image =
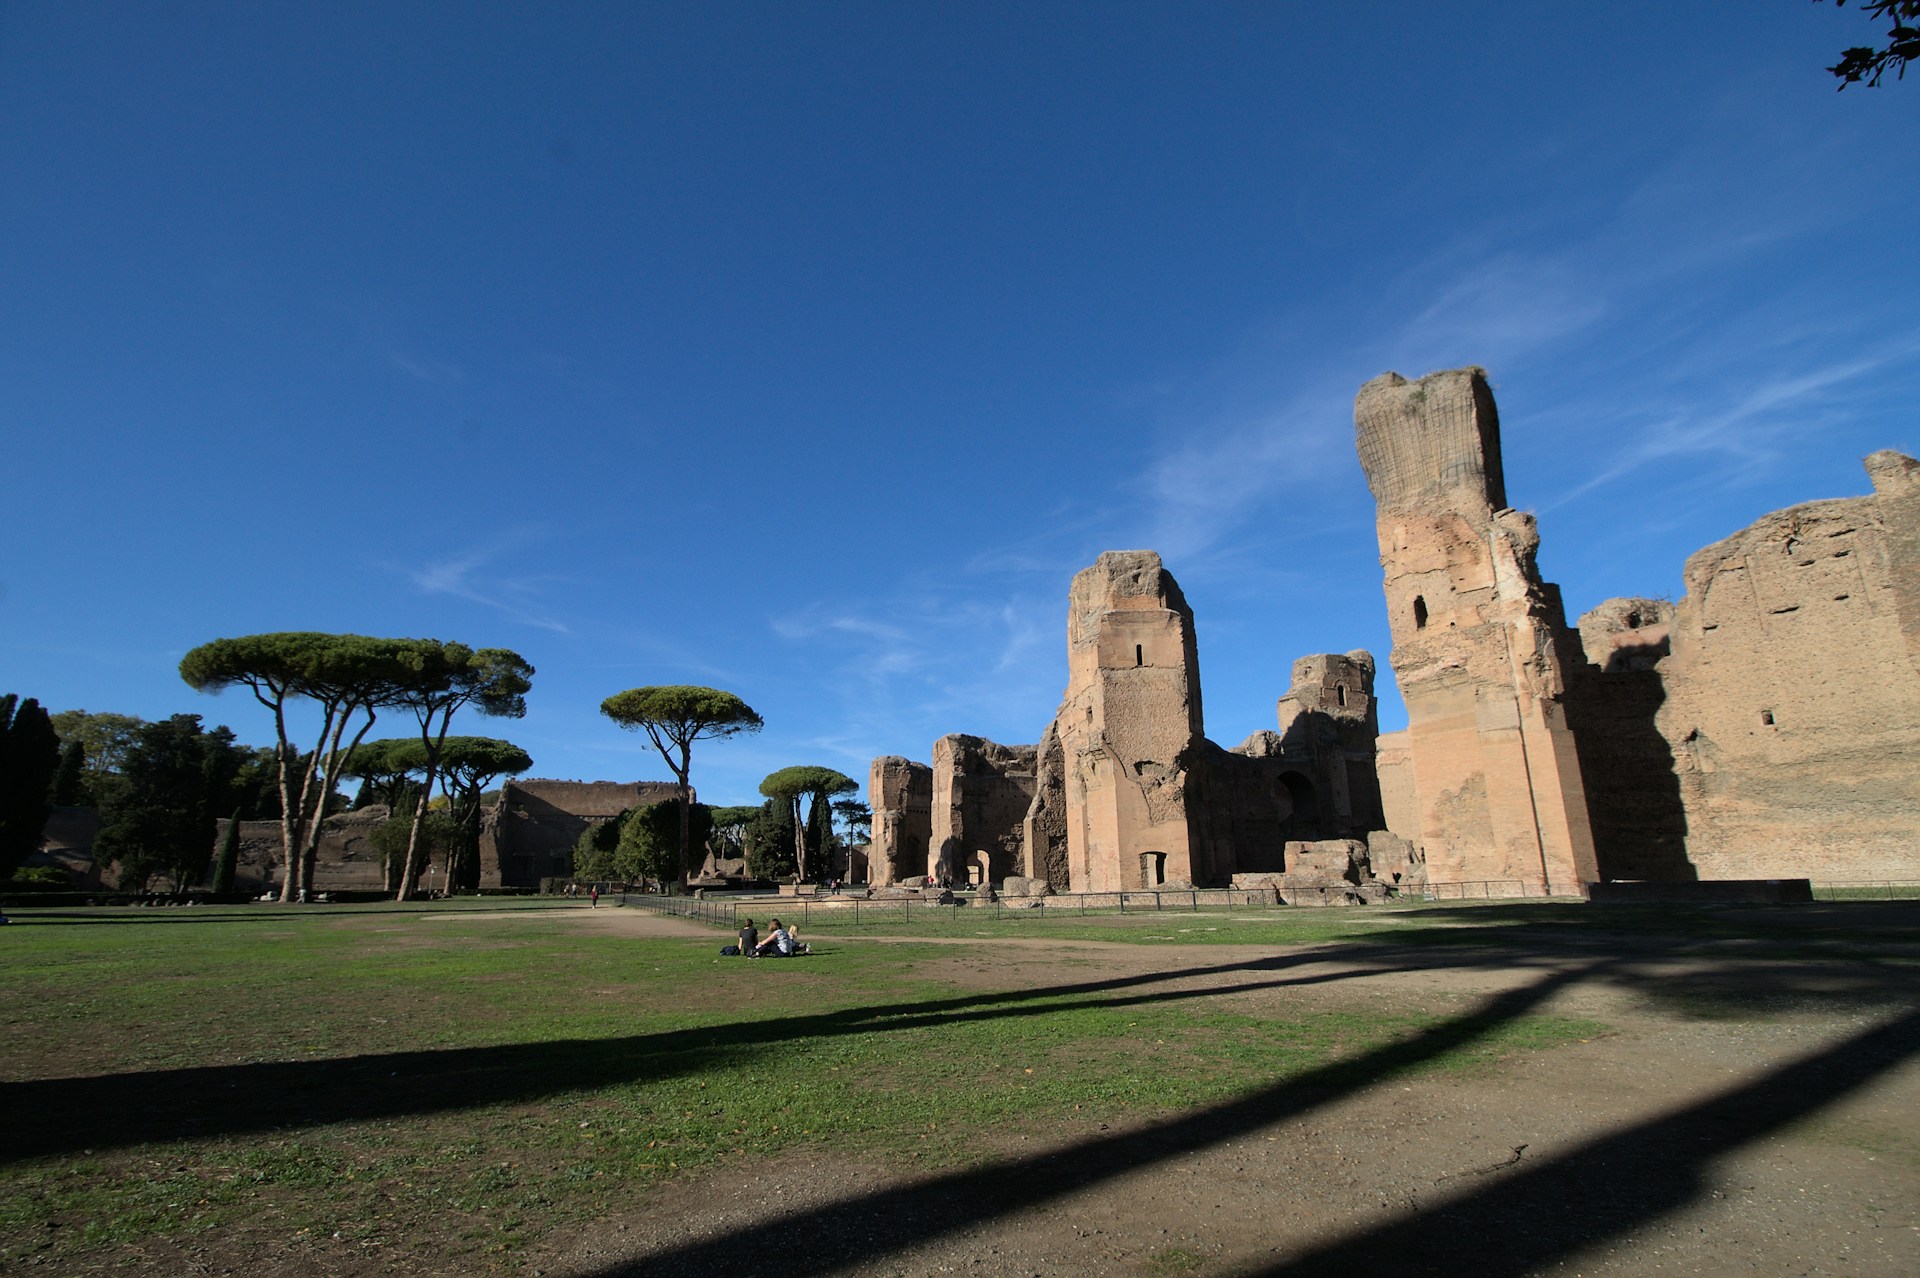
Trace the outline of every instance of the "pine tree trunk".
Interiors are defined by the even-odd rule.
[[[212,889],[215,894],[224,894],[233,892],[240,841],[241,810],[236,809],[232,815],[218,847]]]

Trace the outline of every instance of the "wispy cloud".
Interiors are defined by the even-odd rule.
[[[1029,595],[970,594],[968,584],[951,584],[937,591],[908,586],[895,599],[868,602],[865,608],[785,616],[770,623],[775,635],[806,652],[807,678],[829,692],[838,714],[806,739],[815,748],[851,759],[869,759],[885,752],[923,755],[934,736],[966,730],[1010,741],[1034,740],[1052,709],[1058,673],[1043,657],[1047,645],[1059,641],[1062,600]]]
[[[1642,428],[1628,446],[1615,454],[1610,464],[1547,504],[1548,508],[1565,505],[1651,464],[1716,456],[1723,462],[1714,477],[1721,482],[1773,466],[1780,457],[1773,444],[1783,433],[1804,431],[1810,413],[1818,412],[1829,393],[1899,363],[1910,362],[1920,355],[1920,335],[1909,335],[1866,356],[1795,369],[1762,379],[1719,411],[1673,412]]]
[[[432,560],[420,566],[398,568],[416,588],[429,595],[442,595],[462,599],[503,613],[523,623],[559,633],[571,633],[570,628],[544,607],[540,598],[557,578],[550,575],[516,575],[494,571],[494,566],[512,550],[539,537],[533,529],[512,530],[496,540],[446,558]]]
[[[1306,492],[1335,474],[1349,448],[1351,390],[1319,385],[1290,397],[1281,407],[1255,410],[1210,426],[1181,431],[1141,475],[1137,486],[1148,506],[1143,522],[1149,545],[1170,562],[1196,560],[1261,511],[1275,509],[1288,489]]]
[[[448,387],[461,384],[465,379],[464,369],[449,363],[415,356],[391,349],[386,354],[387,361],[395,368],[418,381],[430,385]]]

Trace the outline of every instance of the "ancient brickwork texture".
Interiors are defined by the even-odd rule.
[[[1578,660],[1577,645],[1563,618],[1557,590],[1541,580],[1533,560],[1539,539],[1532,517],[1506,507],[1496,408],[1482,370],[1462,369],[1409,381],[1391,372],[1364,385],[1355,405],[1356,445],[1377,505],[1377,532],[1394,647],[1390,659],[1407,706],[1419,825],[1417,833],[1432,881],[1515,880],[1559,891],[1577,891],[1597,874],[1582,778],[1564,707],[1566,662]]]
[[[323,822],[311,881],[315,893],[350,892],[379,892],[387,890],[384,858],[371,841],[372,831],[389,818],[389,809],[380,804],[328,816]],[[283,831],[279,820],[242,821],[235,879],[235,890],[254,894],[277,890],[284,879]],[[219,820],[214,845],[217,849],[229,820]]]
[[[1640,598],[1609,600],[1579,619],[1579,638],[1587,659],[1569,682],[1568,712],[1577,740],[1601,879],[1689,880],[1697,873],[1687,854],[1688,825],[1673,753],[1655,722],[1667,694],[1659,667],[1669,650],[1676,607],[1668,601]]]
[[[896,755],[876,758],[871,765],[868,792],[872,816],[872,841],[868,852],[869,882],[878,887],[928,873],[932,820],[933,784],[931,767]]]
[[[1063,797],[1068,875],[1074,891],[1109,891],[1148,888],[1159,884],[1225,881],[1213,865],[1198,806],[1193,768],[1203,737],[1197,650],[1191,610],[1173,577],[1152,551],[1107,552],[1072,580],[1068,611],[1068,685],[1052,728],[1059,744],[1059,775],[1040,778],[1043,793],[1057,785]],[[1042,842],[1028,849],[1025,859],[1039,877],[1052,851]]]
[[[1410,733],[1402,731],[1380,735],[1376,742],[1376,773],[1381,799],[1384,828],[1406,836],[1420,828],[1419,806],[1414,784]]]
[[[1022,826],[1023,876],[1044,882],[1052,891],[1068,891],[1071,886],[1065,758],[1057,721],[1049,723],[1037,748],[1035,792]]]
[[[1295,839],[1351,838],[1384,826],[1376,767],[1378,727],[1374,690],[1375,664],[1371,654],[1362,649],[1342,654],[1314,654],[1300,658],[1293,664],[1290,691],[1276,703],[1282,757],[1305,760],[1316,790],[1318,829],[1309,829],[1305,820],[1299,821]]]
[[[482,887],[537,887],[543,879],[570,875],[573,850],[585,828],[611,819],[631,808],[675,799],[676,787],[669,782],[587,782],[533,779],[505,782],[495,818],[481,833]]]
[[[938,877],[944,872],[954,883],[995,882],[1023,871],[1023,823],[1033,800],[1036,784],[1037,747],[1033,745],[1001,745],[973,735],[955,734],[940,738],[934,745],[931,772],[930,872]]]
[[[1633,738],[1647,747],[1638,767],[1651,777],[1665,764],[1691,870],[1700,879],[1802,877],[1824,880],[1920,877],[1916,815],[1920,808],[1920,688],[1915,671],[1920,641],[1920,503],[1914,462],[1896,453],[1877,453],[1866,463],[1877,491],[1870,497],[1812,502],[1774,513],[1687,559],[1686,592],[1671,619],[1669,645],[1652,672],[1636,672],[1605,649],[1590,671],[1620,715],[1652,713],[1635,726]],[[1649,872],[1626,860],[1618,877],[1689,877]],[[1615,617],[1642,601],[1609,601],[1594,612]],[[1633,693],[1635,678],[1657,680],[1659,696]],[[1649,839],[1667,832],[1655,822]]]

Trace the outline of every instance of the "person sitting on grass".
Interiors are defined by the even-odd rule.
[[[753,919],[749,917],[745,919],[738,932],[738,947],[741,955],[750,957],[755,956],[759,943],[758,931]]]
[[[792,936],[777,917],[771,921],[771,931],[766,939],[760,943],[755,952],[758,956],[790,956],[793,952]]]

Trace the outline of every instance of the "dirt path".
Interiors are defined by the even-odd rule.
[[[1079,981],[1174,972],[1163,988],[1209,990],[1270,1016],[1327,1001],[1419,1007],[1449,1017],[1433,1033],[1471,1036],[1477,1025],[1520,1010],[1595,1018],[1610,1028],[1587,1042],[1515,1055],[1475,1076],[1402,1075],[1387,1060],[1207,1110],[1122,1123],[1096,1116],[1000,1134],[971,1167],[919,1174],[818,1154],[668,1186],[588,1239],[554,1240],[528,1271],[564,1278],[727,1273],[879,1275],[1296,1274],[1704,1274],[1911,1275],[1920,1272],[1920,1022],[1910,968],[1887,969],[1870,959],[1778,960],[1661,947],[1598,956],[1573,949],[1494,957],[1470,950],[1370,948],[1362,961],[1350,949],[1036,941],[938,943],[936,974],[961,986],[1012,987]],[[595,926],[709,928],[645,915]]]
[[[539,910],[457,911],[426,913],[419,916],[429,922],[499,921],[504,922],[560,922],[622,932],[638,936],[660,937],[706,935],[719,935],[712,928],[694,921],[644,910],[625,908],[612,904],[592,906],[583,901],[576,906],[543,908]]]

